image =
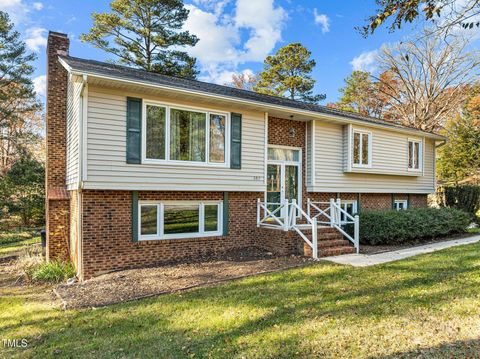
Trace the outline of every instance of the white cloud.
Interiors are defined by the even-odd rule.
[[[287,14],[283,8],[274,6],[273,0],[235,0],[233,12],[224,11],[226,6],[231,0],[195,0],[193,4],[185,5],[190,12],[184,28],[198,36],[200,40],[195,47],[188,49],[189,53],[197,58],[202,72],[201,79],[222,83],[230,75],[235,72],[238,66],[250,61],[263,61],[281,39],[281,33]]]
[[[232,81],[233,75],[243,74],[248,77],[247,78],[254,75],[254,72],[250,69],[245,69],[239,72],[235,71],[231,71],[225,70],[221,72],[213,74],[215,76],[213,77],[209,76],[203,77],[205,78],[200,77],[200,80],[211,81],[218,84],[227,85],[231,83]]]
[[[34,2],[32,5],[34,9],[38,11],[42,10],[44,6],[43,3],[39,2]]]
[[[30,28],[26,30],[26,38],[25,42],[28,48],[33,51],[38,52],[40,51],[40,47],[43,47],[47,45],[47,39],[44,35],[47,31],[46,29],[37,27],[33,27],[35,28]]]
[[[28,10],[27,6],[20,0],[0,0],[0,10],[8,13],[12,21],[17,24],[25,20]]]
[[[324,14],[319,14],[316,8],[314,10],[314,18],[315,24],[320,25],[322,30],[322,33],[325,33],[330,31],[330,20],[328,16]]]
[[[46,92],[46,75],[42,75],[33,79],[33,83],[34,87],[36,93],[41,96],[45,96]]]
[[[361,53],[359,56],[353,58],[353,60],[349,63],[351,64],[354,71],[363,71],[374,72],[376,69],[377,64],[376,63],[376,59],[380,51],[376,50],[372,50],[374,51],[369,51]]]

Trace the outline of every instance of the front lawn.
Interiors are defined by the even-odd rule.
[[[30,345],[25,349],[8,350],[6,356],[26,357],[165,358],[290,358],[294,357],[377,358],[417,357],[430,358],[477,357],[480,350],[480,243],[472,245],[455,247],[442,251],[374,267],[355,268],[322,262],[299,269],[249,278],[223,285],[117,305],[100,309],[63,312],[53,308],[45,296],[45,288],[37,289],[30,287],[5,287],[8,275],[3,273],[0,279],[0,332],[3,338],[20,339],[26,337]]]
[[[23,230],[5,231],[0,231],[0,257],[11,254],[20,250],[26,246],[33,244],[40,243],[41,240],[37,230],[33,229],[21,229]]]

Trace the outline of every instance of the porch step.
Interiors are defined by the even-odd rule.
[[[338,255],[351,254],[356,253],[356,249],[352,246],[341,246],[339,247],[332,247],[321,249],[319,251],[319,257],[337,256]]]
[[[342,239],[336,239],[332,240],[326,240],[318,241],[318,248],[321,249],[329,248],[336,247],[334,248],[342,247],[346,247],[350,246],[350,242],[348,240]]]

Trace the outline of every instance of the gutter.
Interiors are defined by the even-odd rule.
[[[81,112],[79,116],[79,134],[78,138],[79,144],[78,143],[79,152],[78,167],[79,165],[78,174],[79,178],[78,185],[78,189],[81,191],[84,187],[84,148],[85,150],[84,141],[84,125],[86,122],[84,117],[87,112],[86,109],[87,103],[85,97],[88,93],[88,76],[84,74],[82,76],[82,87],[80,93],[80,100]]]
[[[218,95],[196,90],[188,89],[184,89],[166,85],[153,84],[143,81],[137,81],[131,80],[121,77],[108,76],[92,72],[80,72],[73,69],[62,59],[59,59],[62,65],[70,72],[75,75],[82,76],[86,75],[106,80],[126,83],[177,92],[189,94],[194,94],[215,99],[220,99],[242,104],[247,104],[264,107],[263,113],[266,108],[272,110],[282,110],[293,114],[309,116],[325,119],[346,124],[353,124],[370,127],[387,129],[392,131],[413,134],[439,140],[444,140],[443,136],[413,129],[403,128],[390,125],[359,120],[332,114],[323,114],[313,111],[297,109],[285,106],[269,104],[251,100],[245,100],[233,97]]]

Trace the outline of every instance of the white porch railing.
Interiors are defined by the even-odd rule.
[[[286,200],[280,203],[270,202],[263,202],[257,199],[257,227],[264,227],[285,230],[283,231],[295,230],[311,248],[313,258],[318,258],[318,244],[317,233],[318,225],[327,225],[338,230],[342,235],[353,243],[357,253],[359,253],[359,219],[358,215],[353,216],[342,208],[340,199],[335,200],[331,198],[329,202],[315,202],[307,199],[307,213],[302,209],[295,200],[290,201]],[[353,224],[353,236],[345,231],[344,227],[349,224]],[[312,234],[311,240],[302,230],[311,230]]]
[[[328,225],[333,228],[336,228],[345,237],[353,243],[357,253],[359,253],[359,219],[358,215],[353,216],[342,208],[340,199],[335,200],[331,198],[329,202],[315,202],[308,199],[307,202],[307,213],[312,218],[321,218],[318,222],[320,224]],[[353,236],[345,231],[344,226],[348,225],[353,224]]]
[[[309,246],[312,250],[312,257],[318,260],[317,224],[317,218],[310,218],[306,212],[297,204],[295,200],[290,201],[286,200],[281,203],[261,202],[259,198],[257,201],[257,227],[264,227],[277,229],[281,229],[285,231],[293,230],[296,231]],[[301,230],[311,230],[312,235],[311,239]]]

